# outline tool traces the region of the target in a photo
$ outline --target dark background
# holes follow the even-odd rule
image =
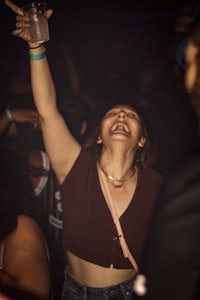
[[[100,64],[108,62],[113,59],[109,54],[109,49],[112,39],[119,37],[125,39],[128,43],[130,51],[126,57],[126,61],[121,60],[120,64],[136,62],[144,57],[158,55],[169,43],[174,17],[181,2],[180,0],[168,1],[163,0],[157,1],[144,0],[136,1],[78,1],[50,0],[47,3],[49,7],[54,9],[54,13],[49,22],[50,32],[51,36],[50,49],[53,53],[51,62],[57,66],[62,65],[62,60],[60,56],[59,47],[61,43],[66,43],[73,53],[74,57],[79,64],[87,65]],[[1,0],[0,8],[1,14],[0,26],[1,40],[1,64],[4,69],[13,68],[27,62],[26,52],[24,51],[25,45],[19,38],[12,37],[11,33],[15,23],[15,14],[9,10]],[[27,2],[16,0],[15,3],[21,5]]]

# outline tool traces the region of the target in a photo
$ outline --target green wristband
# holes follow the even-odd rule
[[[40,60],[44,58],[45,56],[46,58],[46,51],[43,52],[38,54],[33,54],[29,53],[29,56],[30,60]]]
[[[7,108],[5,112],[7,116],[8,120],[10,123],[14,121],[14,119],[12,115],[10,110]]]

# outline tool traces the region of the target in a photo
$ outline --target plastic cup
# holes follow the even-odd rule
[[[42,43],[47,41],[50,39],[49,34],[48,20],[45,16],[46,7],[46,3],[44,2],[32,2],[34,3],[29,3],[23,6],[22,8],[24,15],[29,17],[30,19],[30,28],[29,26],[30,41],[34,43]]]

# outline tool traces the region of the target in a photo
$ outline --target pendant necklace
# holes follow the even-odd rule
[[[135,167],[132,173],[127,175],[125,178],[126,179],[117,179],[110,175],[105,172],[105,170],[103,170],[99,164],[98,164],[100,168],[112,184],[115,188],[121,188],[124,184],[126,180],[132,177],[135,173]]]

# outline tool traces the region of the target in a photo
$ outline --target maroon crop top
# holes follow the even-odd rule
[[[113,263],[113,267],[123,269],[132,267],[128,259],[124,257],[117,237],[117,233],[113,223],[112,217],[104,198],[100,185],[95,158],[83,148],[78,157],[69,174],[61,186],[62,199],[63,203],[63,236],[65,247],[77,256],[92,263],[105,267],[109,267]],[[159,172],[149,168],[145,169],[141,167],[139,169],[138,181],[135,193],[129,206],[120,218],[121,225],[129,248],[137,263],[139,262],[144,241],[151,217],[157,194],[162,183],[163,179]]]

